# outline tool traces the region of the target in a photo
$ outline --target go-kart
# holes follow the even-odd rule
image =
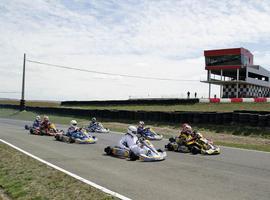
[[[149,141],[144,139],[140,139],[140,144],[138,144],[142,146],[140,147],[145,149],[145,153],[140,153],[142,154],[137,155],[134,153],[128,148],[124,149],[118,146],[110,147],[112,146],[107,146],[104,150],[106,154],[111,156],[128,159],[132,161],[138,160],[146,162],[159,161],[165,160],[166,156],[167,156],[166,152],[161,150],[161,149],[156,150],[152,143]]]
[[[36,127],[25,125],[25,129],[30,131],[28,132],[31,134],[37,135],[41,135],[54,136],[58,133],[63,133],[63,130],[60,130],[56,129],[56,128],[55,124],[51,123],[47,129],[40,127]]]
[[[25,129],[30,131],[28,132],[31,134],[40,135],[40,127],[36,127],[27,125],[25,125]]]
[[[213,144],[213,142],[203,137],[202,136],[201,134],[197,134],[196,138],[191,136],[183,137],[169,138],[169,143],[166,145],[165,146],[166,149],[170,151],[174,151],[178,152],[187,153],[197,154],[200,153],[206,155],[215,155],[220,154],[220,148],[217,146]]]
[[[55,139],[58,141],[61,141],[70,143],[87,144],[91,144],[96,143],[98,139],[94,136],[90,136],[85,129],[79,129],[79,130],[75,132],[70,135],[66,133],[59,133],[55,135]]]
[[[163,136],[164,135],[157,134],[153,129],[148,127],[149,128],[145,128],[140,134],[141,136],[148,140],[162,140]]]
[[[103,133],[108,133],[111,131],[107,128],[103,128],[105,127],[102,125],[103,124],[99,122],[95,124],[86,128],[86,130],[90,132]]]

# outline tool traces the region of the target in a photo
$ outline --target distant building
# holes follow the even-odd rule
[[[244,48],[232,48],[232,49],[204,50],[205,62],[205,68],[207,71],[207,81],[201,81],[209,84],[209,99],[211,95],[211,84],[220,85],[220,97],[223,98],[253,97],[270,97],[270,72],[264,68],[258,65],[253,65],[253,54],[248,50]]]

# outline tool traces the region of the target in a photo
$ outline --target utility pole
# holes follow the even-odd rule
[[[20,103],[20,111],[24,111],[25,109],[25,101],[24,97],[25,91],[25,66],[26,58],[26,54],[24,53],[23,67],[23,71],[22,84],[22,91]]]

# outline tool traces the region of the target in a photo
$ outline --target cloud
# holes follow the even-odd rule
[[[6,90],[12,90],[20,88],[23,53],[27,53],[27,58],[52,63],[114,73],[181,79],[203,79],[206,75],[204,68],[203,50],[215,48],[246,47],[253,51],[260,52],[262,56],[256,54],[255,60],[265,65],[270,56],[269,51],[270,42],[268,38],[270,33],[270,1],[237,1],[216,1],[212,0],[204,1],[191,0],[187,1],[153,1],[136,0],[138,1],[114,0],[103,1],[63,0],[37,0],[33,1],[23,0],[1,0],[0,5],[0,55],[0,79],[6,82],[4,86]],[[81,73],[42,67],[28,63],[27,92],[27,97],[32,99],[84,99],[127,98],[131,95],[147,96],[149,93],[155,95],[184,95],[187,90],[194,91],[203,91],[198,95],[207,96],[207,85],[200,83],[150,81]]]

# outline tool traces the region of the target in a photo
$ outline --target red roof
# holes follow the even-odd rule
[[[253,57],[253,56],[250,52],[250,51],[244,48],[231,48],[229,49],[223,49],[209,50],[205,50],[204,52],[204,56],[212,56],[229,55],[238,55],[242,54]]]

